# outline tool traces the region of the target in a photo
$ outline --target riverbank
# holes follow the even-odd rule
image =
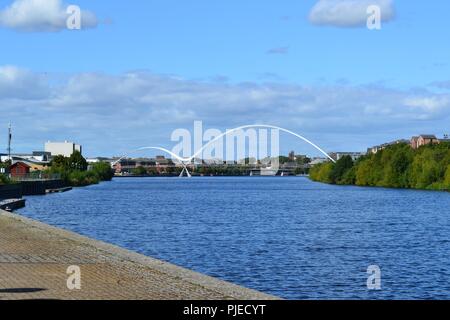
[[[23,217],[19,215],[0,210],[0,299],[147,299],[155,300],[188,299],[200,300],[209,299],[275,299],[275,297],[226,282],[120,248],[113,245],[91,239]],[[69,276],[66,272],[69,266],[79,266],[81,273],[81,289],[68,290],[67,281]]]
[[[373,154],[369,154],[359,158],[355,161],[349,156],[345,156],[341,158],[335,163],[331,162],[327,162],[314,166],[310,171],[310,176],[311,180],[330,184],[345,185],[350,185],[404,189],[410,189],[444,191],[450,191],[450,143],[443,143],[432,145],[426,145],[414,150],[408,144],[400,143],[388,147]]]

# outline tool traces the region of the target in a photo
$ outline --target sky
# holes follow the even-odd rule
[[[144,146],[171,147],[170,134],[176,128],[192,129],[194,121],[202,121],[205,128],[227,129],[254,123],[277,125],[301,134],[328,151],[362,151],[370,146],[423,133],[433,133],[439,137],[450,131],[450,40],[448,42],[450,2],[443,0],[418,1],[402,0],[321,0],[283,1],[139,0],[132,1],[76,0],[0,0],[0,152],[6,152],[7,126],[11,121],[14,131],[13,152],[28,152],[42,149],[45,141],[69,140],[82,144],[86,156],[114,156]],[[82,30],[67,30],[67,5],[78,5],[82,11]],[[368,6],[374,4],[381,9],[381,30],[369,30],[366,25]],[[281,146],[283,153],[293,149],[301,153],[313,152],[304,144],[282,136]]]

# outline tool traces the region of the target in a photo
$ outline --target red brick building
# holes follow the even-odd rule
[[[422,146],[430,144],[439,144],[440,142],[438,138],[434,135],[419,135],[421,136],[411,138],[411,146],[413,149],[417,149]]]
[[[10,171],[11,177],[21,177],[25,176],[30,173],[30,166],[22,162],[17,162],[10,166]]]

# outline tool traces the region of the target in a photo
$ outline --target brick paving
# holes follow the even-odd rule
[[[219,300],[228,299],[273,299],[274,297],[213,278],[148,257],[143,256],[108,244],[90,239],[0,210],[0,299],[92,299],[96,300],[107,299],[141,299],[158,300],[189,299],[196,300],[215,299]],[[67,268],[72,265],[79,266],[81,271],[81,289],[70,290],[67,286]]]

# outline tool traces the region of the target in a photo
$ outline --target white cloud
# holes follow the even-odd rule
[[[406,105],[414,108],[418,108],[430,112],[435,112],[439,111],[443,109],[449,109],[450,103],[450,97],[447,95],[442,95],[436,96],[428,96],[422,97],[424,96],[406,98],[404,102]]]
[[[376,5],[380,7],[381,11],[381,19],[385,22],[392,20],[395,16],[395,12],[393,4],[393,0],[319,0],[315,5],[310,12],[309,17],[310,22],[316,25],[325,25],[339,27],[355,27],[366,26],[368,16],[367,12],[367,8],[372,5]]]
[[[49,139],[72,140],[85,144],[87,152],[93,155],[107,155],[146,145],[161,145],[171,147],[169,137],[172,130],[180,127],[191,128],[194,120],[202,120],[206,126],[226,129],[245,124],[262,123],[282,126],[303,134],[327,149],[362,150],[369,145],[380,143],[397,138],[405,138],[421,132],[439,133],[447,132],[450,121],[450,94],[437,94],[425,89],[419,91],[393,89],[378,85],[357,86],[347,85],[310,86],[293,84],[259,83],[247,83],[235,84],[212,81],[195,81],[169,76],[156,75],[145,71],[112,75],[100,73],[83,73],[70,75],[66,81],[52,82],[52,74],[46,76],[12,66],[0,67],[0,130],[11,120],[22,135],[17,141],[40,146],[41,142]]]
[[[12,4],[0,11],[0,26],[26,32],[52,32],[64,30],[66,27],[66,21],[69,15],[66,13],[67,5],[63,4],[61,0],[15,0]],[[81,10],[81,28],[91,28],[96,27],[98,23],[95,14],[89,11]]]
[[[50,89],[44,75],[40,75],[27,70],[21,69],[14,66],[0,66],[0,99],[13,98],[24,100],[43,98],[48,96]]]

